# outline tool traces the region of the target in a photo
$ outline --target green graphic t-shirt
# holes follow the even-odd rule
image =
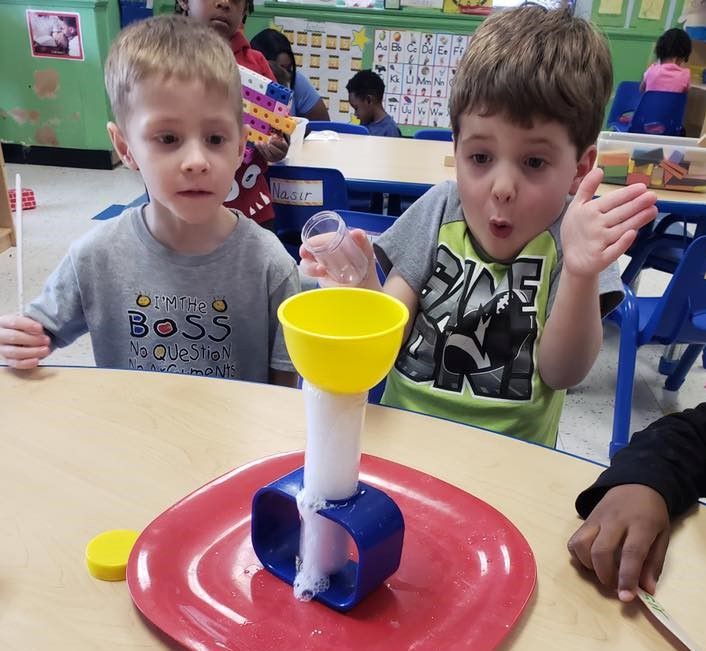
[[[554,447],[565,392],[553,390],[543,382],[537,368],[537,352],[554,297],[561,266],[559,222],[533,239],[510,263],[486,260],[478,253],[463,216],[455,183],[445,183],[432,189],[376,242],[376,252],[387,273],[393,265],[419,296],[419,307],[413,327],[387,380],[383,403],[490,429]],[[615,269],[601,277],[601,293],[621,291],[622,285]]]

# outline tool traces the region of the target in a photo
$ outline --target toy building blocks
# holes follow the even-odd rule
[[[239,65],[241,79],[243,100],[244,123],[248,128],[248,144],[263,143],[268,141],[272,131],[276,131],[291,134],[296,126],[296,122],[290,115],[288,106],[293,92],[290,89]]]

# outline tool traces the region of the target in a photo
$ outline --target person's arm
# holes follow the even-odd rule
[[[692,409],[662,417],[643,430],[634,434],[629,444],[615,455],[609,468],[602,473],[594,484],[579,495],[576,502],[577,512],[585,518],[610,488],[622,484],[635,483],[649,486],[661,494],[666,502],[670,517],[679,516],[694,504],[700,496],[706,496],[706,401]]]
[[[699,496],[706,495],[706,402],[695,408],[661,418],[633,437],[629,445],[616,454],[609,468],[602,473],[594,484],[577,496],[576,509],[586,521],[569,540],[568,547],[574,558],[588,569],[594,570],[600,581],[608,586],[617,586],[619,598],[624,601],[633,600],[638,585],[653,594],[662,568],[669,540],[669,518],[679,515],[695,504]]]
[[[301,287],[298,270],[292,259],[283,250],[276,253],[277,259],[273,264],[278,266],[273,271],[273,283],[269,289],[268,309],[269,315],[268,332],[269,360],[268,383],[289,387],[296,387],[298,376],[287,351],[281,326],[277,315],[278,309],[282,302],[301,291]],[[275,257],[274,251],[271,255],[271,259]]]
[[[319,93],[304,74],[297,72],[294,78],[294,108],[297,115],[310,120],[330,121],[330,117],[327,109]]]
[[[87,331],[87,327],[76,268],[76,264],[72,256],[73,251],[66,255],[47,280],[41,293],[27,308],[23,318],[10,315],[0,318],[0,355],[5,358],[9,366],[20,369],[33,368],[55,348],[67,346]]]
[[[9,314],[0,316],[0,357],[12,368],[24,370],[36,367],[40,361],[49,355],[51,351],[51,340],[40,323],[27,317]]]
[[[311,121],[330,121],[330,116],[325,104],[321,98],[319,98],[312,108],[301,116]]]
[[[655,207],[656,195],[641,184],[630,185],[597,198],[593,198],[603,178],[603,170],[595,169],[586,175],[564,217],[561,227],[563,262],[554,303],[543,332],[538,354],[539,372],[544,382],[555,390],[573,386],[582,380],[593,365],[602,341],[602,330],[598,284],[599,274],[622,255],[634,240],[640,227],[655,218],[657,211]]]

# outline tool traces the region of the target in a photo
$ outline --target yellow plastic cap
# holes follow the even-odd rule
[[[85,554],[87,566],[91,575],[99,579],[109,581],[121,581],[126,579],[126,569],[130,553],[140,533],[132,530],[110,530],[97,535],[87,544]]]

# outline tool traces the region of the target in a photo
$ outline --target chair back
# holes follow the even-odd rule
[[[309,131],[319,131],[328,130],[340,133],[344,133],[364,135],[369,135],[369,131],[365,126],[356,124],[330,121],[309,121],[308,125]]]
[[[706,344],[706,235],[694,240],[686,250],[673,275],[663,295],[658,301],[648,321],[640,328],[639,345],[653,341],[666,344],[675,343],[693,344],[697,343]]]
[[[623,81],[618,84],[607,120],[607,125],[608,129],[616,131],[626,131],[630,124],[632,116],[640,101],[642,95],[639,81]]]
[[[299,259],[298,253],[302,227],[312,215],[323,210],[347,209],[348,205],[346,182],[341,172],[337,169],[300,167],[296,166],[272,165],[267,172],[270,191],[275,212],[275,232],[286,248],[295,259]]]
[[[430,140],[443,141],[452,142],[452,131],[445,129],[419,129],[413,135],[413,139]]]
[[[687,94],[683,93],[660,91],[646,91],[642,96],[630,123],[629,132],[677,136],[683,134],[683,122],[686,105]]]

